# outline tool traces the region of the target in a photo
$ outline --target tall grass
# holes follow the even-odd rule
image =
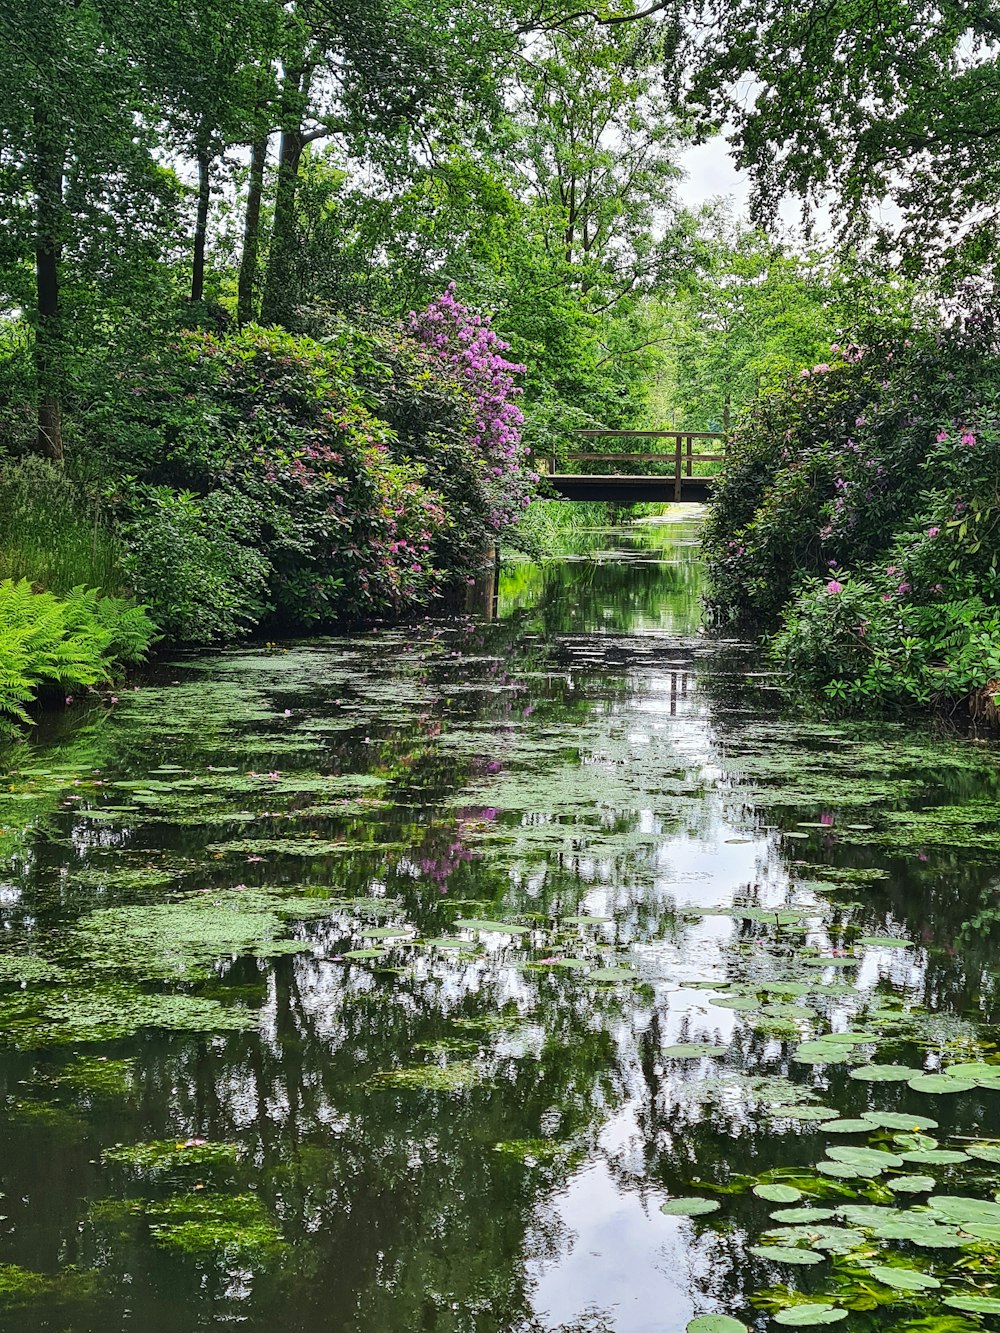
[[[7,465],[0,473],[0,579],[27,579],[33,586],[64,595],[80,584],[114,594],[125,592],[125,581],[119,569],[116,541],[97,504],[87,498],[60,469],[43,460],[31,457]]]

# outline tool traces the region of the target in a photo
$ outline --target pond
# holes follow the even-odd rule
[[[504,569],[495,620],[459,619],[171,661],[108,708],[71,709],[7,755],[0,807],[1,1329],[183,1333],[221,1326],[292,1333],[680,1332],[696,1317],[695,1333],[824,1325],[950,1333],[994,1327],[1000,1307],[1000,988],[1000,763],[991,747],[919,726],[830,722],[784,711],[773,680],[746,647],[700,633],[697,520],[688,519],[583,535],[564,559]]]

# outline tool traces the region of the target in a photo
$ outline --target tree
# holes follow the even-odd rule
[[[782,195],[797,194],[810,206],[835,194],[846,236],[856,239],[874,228],[887,251],[897,246],[916,272],[933,260],[956,272],[996,264],[1000,206],[1000,158],[993,149],[1000,130],[1000,15],[991,0],[864,0],[851,4],[813,0],[713,0],[693,7],[690,52],[694,58],[688,97],[709,123],[731,122],[737,164],[753,173],[756,212],[761,222],[771,219]],[[873,216],[879,203],[892,200],[903,215],[899,226]]]

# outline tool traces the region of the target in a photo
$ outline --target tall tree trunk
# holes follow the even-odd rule
[[[306,141],[303,125],[307,104],[311,70],[287,70],[282,91],[281,136],[270,248],[261,311],[261,323],[266,324],[280,324],[288,322],[296,304],[297,295],[296,232],[295,203],[298,170]]]
[[[190,298],[191,302],[202,302],[204,294],[205,258],[210,200],[210,173],[211,159],[207,144],[202,140],[196,151],[196,158],[198,169],[198,187],[196,220],[195,225]]]
[[[238,281],[237,319],[240,327],[252,322],[254,317],[254,290],[257,278],[260,220],[266,158],[269,136],[266,132],[255,139],[251,147],[248,189],[241,260]]]
[[[57,113],[38,102],[34,109],[34,156],[32,164],[32,182],[35,199],[36,322],[34,352],[37,393],[37,428],[36,447],[41,454],[60,462],[63,457],[62,426],[62,381],[63,359],[59,277],[63,196],[64,145]]]

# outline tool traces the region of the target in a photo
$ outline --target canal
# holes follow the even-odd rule
[[[695,1316],[718,1313],[757,1329],[834,1324],[850,1333],[893,1327],[951,1333],[997,1326],[1000,1190],[1000,830],[996,749],[924,724],[834,721],[786,706],[759,654],[702,632],[697,520],[687,518],[577,535],[560,559],[503,568],[495,619],[460,618],[168,661],[110,706],[74,707],[4,754],[0,806],[0,1329],[182,1333],[232,1326],[254,1333],[681,1333]]]

